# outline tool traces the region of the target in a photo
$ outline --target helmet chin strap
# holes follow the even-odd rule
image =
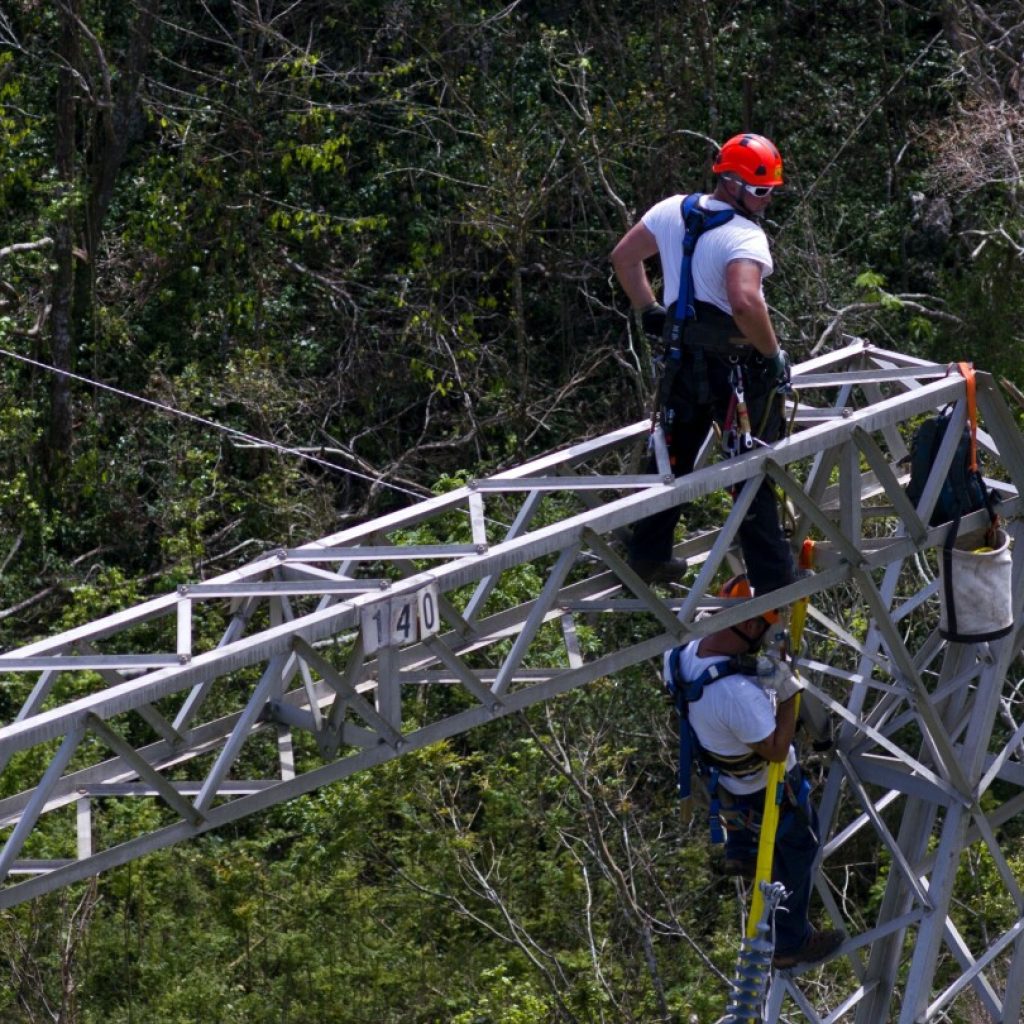
[[[743,213],[748,218],[755,219],[761,217],[761,212],[752,210],[748,206],[746,200],[746,191],[741,184],[732,179],[726,179],[730,185],[735,186],[737,191],[734,195],[728,188],[726,192],[732,205]]]
[[[759,635],[755,638],[751,638],[746,634],[736,625],[729,627],[734,634],[743,640],[746,645],[746,653],[751,654],[759,649],[771,624],[766,620],[762,619],[764,627]]]

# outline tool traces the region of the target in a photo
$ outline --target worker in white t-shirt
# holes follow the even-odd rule
[[[796,726],[796,697],[801,683],[781,662],[770,676],[744,670],[741,658],[759,652],[779,615],[767,613],[724,628],[667,653],[665,660],[666,683],[676,691],[687,681],[708,680],[685,705],[685,720],[679,726],[692,728],[697,760],[706,779],[714,775],[713,787],[725,833],[725,871],[743,877],[754,878],[769,762],[784,761],[787,769],[775,843],[772,880],[783,883],[787,893],[776,915],[774,967],[786,968],[827,958],[843,942],[843,932],[832,929],[817,930],[810,925],[808,910],[820,841],[818,818],[792,744]],[[720,596],[748,600],[752,593],[745,574],[727,581]],[[717,664],[718,672],[707,671]]]
[[[739,430],[730,413],[739,386],[749,413],[753,437],[768,444],[781,437],[784,425],[778,393],[789,381],[789,360],[777,341],[761,285],[774,268],[767,239],[758,219],[783,181],[781,156],[772,142],[757,134],[740,134],[724,143],[712,168],[718,179],[713,193],[697,197],[697,213],[707,217],[690,260],[692,292],[684,279],[684,293],[692,300],[677,307],[683,266],[684,194],[674,195],[654,205],[619,241],[610,256],[614,271],[647,335],[659,344],[668,336],[680,311],[681,360],[675,360],[659,411],[675,476],[690,472],[714,420],[724,429]],[[770,486],[766,482],[759,490],[738,534],[752,585],[758,594],[788,584],[793,579],[793,561]],[[629,551],[629,563],[646,582],[676,582],[686,570],[685,560],[673,557],[674,531],[682,510],[676,506],[636,523]],[[663,302],[657,301],[648,278],[644,261],[658,255],[663,279]],[[756,442],[743,433],[745,447]]]

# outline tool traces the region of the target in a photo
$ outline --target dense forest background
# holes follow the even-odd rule
[[[782,342],[796,361],[859,338],[938,360],[963,359],[1020,384],[1024,329],[1024,2],[859,0],[510,1],[410,0],[5,0],[0,5],[0,497],[0,645],[11,647],[299,541],[646,414],[650,383],[640,343],[606,259],[618,236],[656,199],[709,186],[713,144],[744,128],[773,137],[785,156],[787,195],[772,202],[767,223],[777,262],[767,293]],[[702,824],[680,820],[672,798],[673,727],[650,672],[614,681],[350,780],[252,821],[0,915],[0,1020],[70,1024],[324,1024],[710,1021],[722,1011],[741,910],[729,886],[710,871]],[[868,849],[852,885],[869,916],[881,871]],[[22,695],[15,682],[0,684],[0,720],[10,720]],[[1003,910],[986,892],[984,865],[968,864],[991,916]],[[23,788],[12,769],[0,779],[2,796]]]

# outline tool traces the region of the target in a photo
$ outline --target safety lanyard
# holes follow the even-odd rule
[[[730,458],[751,450],[755,446],[745,397],[743,372],[739,362],[731,366],[729,379],[731,392],[722,431],[722,445],[725,455]]]
[[[970,440],[969,459],[969,473],[977,478],[985,498],[990,520],[986,533],[986,542],[991,545],[995,545],[995,539],[1000,520],[995,510],[995,506],[991,491],[986,484],[980,470],[977,452],[977,411],[975,371],[971,362],[956,362],[956,368],[965,380],[967,407],[967,416]],[[959,518],[947,538],[946,549],[946,559],[952,558],[950,554],[959,524]],[[947,370],[947,375],[952,369],[951,365]]]

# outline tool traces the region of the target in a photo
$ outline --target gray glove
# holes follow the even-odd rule
[[[658,302],[654,302],[637,312],[643,332],[653,341],[662,342],[666,315],[666,309]]]
[[[772,357],[765,357],[769,370],[769,375],[774,381],[779,389],[784,390],[790,386],[791,380],[791,360],[785,350],[780,348]]]
[[[788,663],[775,658],[763,656],[758,658],[757,667],[758,680],[763,688],[774,691],[779,703],[790,699],[803,689],[804,685],[797,675],[793,672]]]

